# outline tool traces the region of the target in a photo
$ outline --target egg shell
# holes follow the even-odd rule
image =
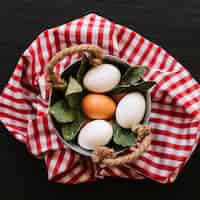
[[[102,93],[107,92],[111,90],[119,83],[121,78],[121,74],[118,68],[113,65],[109,64],[101,64],[101,65],[94,67],[88,71],[85,75],[83,79],[83,84],[86,89],[92,92],[98,93]]]
[[[78,136],[78,143],[82,148],[90,150],[96,149],[94,148],[98,146],[103,146],[109,143],[111,139],[113,134],[113,130],[111,124],[108,122],[104,120],[93,120],[85,125],[80,131],[79,135]]]
[[[113,115],[115,111],[116,107],[116,103],[109,97],[105,95],[99,94],[87,94],[82,100],[81,104],[83,112],[90,118],[93,119],[110,119]]]
[[[137,92],[133,92],[126,95],[126,96],[121,99],[117,106],[116,111],[116,120],[121,127],[126,128],[130,128],[134,125],[132,124],[137,124],[141,122],[144,116],[146,107],[145,99],[143,95],[141,93]]]

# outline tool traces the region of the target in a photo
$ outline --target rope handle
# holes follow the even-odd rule
[[[140,125],[140,126],[137,130],[138,139],[139,139],[137,144],[135,146],[131,147],[131,153],[128,153],[123,155],[119,155],[117,156],[113,150],[107,147],[101,146],[102,147],[97,147],[93,153],[92,157],[93,161],[103,167],[106,166],[111,166],[109,167],[116,166],[127,164],[134,161],[135,160],[140,156],[147,150],[148,150],[151,144],[151,140],[150,127],[149,127],[146,125]]]
[[[149,147],[151,143],[151,136],[149,135],[150,136],[146,136],[142,142],[136,150],[129,154],[124,155],[116,157],[117,158],[107,158],[103,159],[102,164],[106,165],[107,166],[117,166],[127,164],[139,158],[139,156],[141,156]]]
[[[101,64],[104,56],[103,49],[95,45],[89,44],[83,44],[79,45],[75,45],[68,48],[65,48],[60,51],[61,52],[56,53],[47,65],[47,70],[48,82],[52,83],[53,86],[59,88],[64,86],[64,80],[62,80],[60,76],[55,74],[53,70],[56,64],[60,62],[62,60],[67,56],[72,55],[76,53],[81,53],[85,52],[89,53],[89,57],[90,63],[94,66]]]

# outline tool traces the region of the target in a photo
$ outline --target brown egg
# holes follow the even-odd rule
[[[115,111],[116,107],[116,103],[109,97],[105,95],[99,94],[87,94],[82,100],[82,107],[83,111],[89,118],[94,119],[110,119],[113,115]]]

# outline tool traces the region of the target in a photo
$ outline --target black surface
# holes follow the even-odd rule
[[[49,27],[64,23],[69,20],[93,12],[111,19],[118,23],[123,24],[135,30],[163,47],[167,50],[183,64],[184,64],[196,79],[200,80],[200,19],[200,0],[173,0],[169,1],[151,0],[109,0],[78,1],[66,0],[53,1],[15,0],[2,0],[0,8],[0,22],[1,26],[0,33],[0,86],[2,90],[12,73],[20,55],[27,47],[30,42],[35,38],[37,34]],[[109,199],[112,197],[114,199],[148,199],[185,199],[196,200],[200,199],[199,189],[200,173],[199,167],[200,163],[199,156],[200,150],[197,150],[190,161],[186,166],[176,182],[173,184],[162,185],[148,180],[136,182],[127,180],[114,180],[109,179],[93,184],[88,184],[73,186],[63,185],[47,182],[47,176],[43,162],[32,158],[28,154],[24,146],[12,138],[5,129],[1,125],[0,144],[0,199],[4,200],[17,199],[70,199]]]

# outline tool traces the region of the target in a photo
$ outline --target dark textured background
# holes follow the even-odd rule
[[[2,90],[12,73],[20,55],[35,37],[46,28],[65,23],[70,20],[89,13],[93,12],[106,17],[118,23],[123,24],[131,28],[160,45],[168,51],[186,67],[199,82],[200,80],[200,0],[167,0],[163,1],[157,0],[98,0],[89,1],[63,0],[52,1],[42,0],[1,0],[0,13],[0,23],[1,27],[0,32],[0,86]],[[73,186],[63,185],[47,182],[47,174],[43,162],[34,159],[29,156],[24,146],[13,139],[1,124],[0,143],[0,199],[4,200],[17,199],[23,200],[24,199],[68,199],[72,197],[75,199],[111,199],[133,198],[144,199],[185,199],[196,200],[200,199],[199,189],[200,169],[200,161],[199,159],[200,149],[196,151],[176,182],[173,184],[162,185],[149,180],[136,182],[127,180],[113,180],[109,179],[93,184],[88,184]]]

